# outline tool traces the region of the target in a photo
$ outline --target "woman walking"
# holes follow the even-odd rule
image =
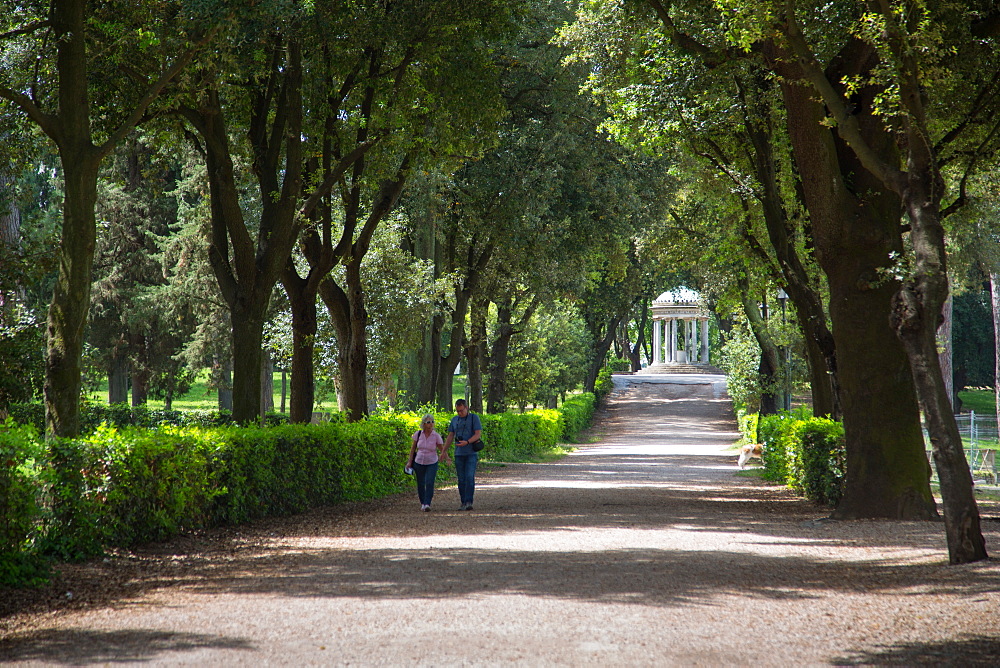
[[[440,461],[447,462],[447,452],[441,435],[434,430],[434,415],[428,414],[422,418],[421,429],[413,435],[408,466],[413,469],[416,478],[418,495],[421,505],[421,510],[425,512],[430,511],[434,490],[436,475]]]

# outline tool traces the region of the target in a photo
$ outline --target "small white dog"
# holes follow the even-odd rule
[[[744,469],[748,461],[752,458],[762,459],[763,445],[761,444],[749,444],[742,446],[738,462],[739,469]]]

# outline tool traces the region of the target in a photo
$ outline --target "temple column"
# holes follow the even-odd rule
[[[696,362],[694,341],[695,329],[694,327],[695,321],[688,319],[685,322],[685,342],[686,362],[690,364]]]
[[[677,320],[672,317],[669,321],[669,344],[668,348],[669,352],[669,360],[672,364],[677,361]]]
[[[705,364],[709,364],[709,326],[708,319],[701,319],[701,362]]]
[[[653,324],[653,357],[652,364],[660,364],[662,360],[661,349],[661,337],[663,321],[654,319]]]

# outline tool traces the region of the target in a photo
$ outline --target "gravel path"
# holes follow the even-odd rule
[[[850,665],[869,664],[1000,665],[1000,569],[996,560],[960,567],[948,566],[942,523],[835,522],[823,520],[826,512],[754,477],[738,475],[731,445],[737,436],[728,401],[694,397],[672,398],[665,386],[638,385],[616,396],[597,421],[597,441],[555,463],[496,466],[481,471],[474,512],[459,512],[455,487],[438,490],[432,513],[420,513],[415,493],[375,502],[340,507],[224,532],[210,532],[66,570],[50,588],[0,609],[0,661],[25,664],[400,665]],[[988,549],[1000,550],[1000,523],[996,506],[982,506]]]

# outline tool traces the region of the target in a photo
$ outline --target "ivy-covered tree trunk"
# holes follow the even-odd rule
[[[75,437],[80,431],[81,363],[85,328],[90,306],[91,277],[96,239],[95,212],[97,179],[99,160],[89,142],[89,120],[84,109],[78,122],[86,125],[87,144],[77,149],[66,148],[61,153],[64,178],[63,230],[59,251],[59,270],[47,318],[48,336],[44,390],[46,413],[46,432],[49,437]],[[83,41],[81,12],[80,35],[64,38],[73,41]]]

